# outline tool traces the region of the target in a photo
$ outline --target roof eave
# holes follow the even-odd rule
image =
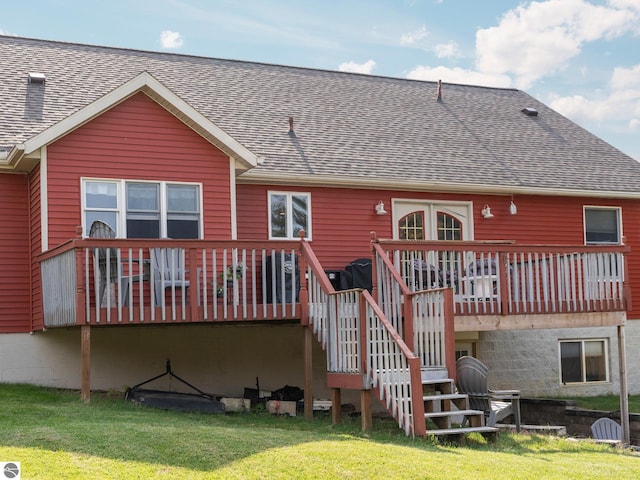
[[[30,172],[40,159],[40,150],[37,150],[28,155],[25,153],[24,144],[19,144],[14,146],[8,154],[0,154],[0,172],[5,172],[26,173]]]
[[[640,192],[629,192],[621,191],[531,187],[525,186],[435,182],[403,180],[399,181],[390,181],[386,179],[377,179],[356,177],[305,175],[295,175],[280,173],[268,173],[251,171],[237,178],[239,184],[265,184],[349,188],[411,191],[497,195],[533,195],[602,198],[640,199]]]

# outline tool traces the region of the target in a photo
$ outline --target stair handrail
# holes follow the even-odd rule
[[[426,425],[424,417],[424,405],[422,395],[420,360],[406,344],[367,290],[361,290],[360,297],[363,305],[360,309],[361,332],[364,339],[362,356],[364,374],[381,401],[407,435],[420,436],[426,435]]]
[[[412,291],[372,232],[372,244],[377,281],[378,303],[411,350],[420,358],[422,367],[431,368],[447,368],[449,378],[455,379],[455,341],[453,299],[453,292],[451,288],[437,288]]]
[[[301,237],[301,267],[307,272],[308,315],[306,321],[327,353],[327,369],[334,372],[362,374],[365,378],[365,383],[371,385],[376,394],[407,435],[424,436],[426,432],[421,384],[420,359],[414,354],[367,290],[357,289],[336,292],[325,273],[311,246]],[[350,323],[350,332],[337,327],[341,323]],[[344,314],[346,307],[356,305],[357,311]]]
[[[322,346],[323,350],[327,350],[327,340],[329,312],[329,296],[336,291],[330,282],[313,250],[309,244],[304,238],[304,233],[301,234],[300,252],[301,250],[300,272],[306,272],[306,282],[301,282],[303,286],[306,284],[306,290],[305,294],[309,300],[303,304],[301,303],[303,313],[302,323],[308,325]]]

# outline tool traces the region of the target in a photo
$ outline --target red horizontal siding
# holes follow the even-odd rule
[[[640,202],[629,200],[595,199],[572,197],[518,196],[514,198],[518,211],[517,215],[509,215],[510,197],[500,196],[366,190],[353,190],[334,188],[311,188],[291,186],[278,186],[238,185],[238,239],[268,239],[268,215],[267,194],[268,190],[310,192],[312,208],[312,246],[324,267],[328,269],[342,269],[351,261],[357,258],[370,256],[369,234],[374,230],[379,238],[393,238],[392,215],[379,216],[374,213],[374,207],[381,199],[390,213],[392,199],[463,201],[473,201],[473,208],[475,240],[512,240],[520,243],[535,244],[584,245],[583,221],[583,207],[588,205],[622,207],[623,229],[627,244],[633,248],[628,258],[628,271],[632,288],[634,309],[630,314],[630,318],[638,318],[640,314],[640,230],[636,227],[640,222]],[[485,204],[489,205],[494,216],[491,220],[483,218],[480,212]]]
[[[17,332],[28,332],[30,328],[30,276],[28,179],[26,175],[0,174],[0,236],[0,333]]]
[[[228,157],[144,94],[139,93],[49,146],[48,151],[48,169],[49,243],[50,247],[60,243],[75,235],[76,227],[81,224],[80,179],[85,177],[186,182],[202,182],[203,188],[204,235],[208,239],[230,239],[231,218],[230,209],[229,161]]]

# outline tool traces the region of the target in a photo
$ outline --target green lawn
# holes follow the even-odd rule
[[[578,442],[535,435],[500,434],[495,443],[488,443],[481,437],[471,437],[465,446],[441,445],[430,439],[409,439],[389,421],[374,421],[374,432],[367,434],[359,432],[359,419],[347,419],[343,425],[333,427],[328,416],[320,416],[309,422],[301,418],[276,417],[265,413],[206,415],[162,411],[137,406],[124,401],[121,395],[93,395],[90,405],[81,404],[78,393],[35,387],[0,384],[0,461],[20,461],[22,468],[22,479],[107,479],[111,478],[162,479],[420,479],[485,479],[506,478],[529,479],[640,479],[640,456],[632,452],[586,442]]]
[[[587,397],[575,397],[565,398],[563,399],[576,401],[578,407],[591,410],[614,411],[620,411],[620,396],[608,395],[607,396]],[[629,413],[640,413],[640,395],[631,395],[628,397],[629,407]]]

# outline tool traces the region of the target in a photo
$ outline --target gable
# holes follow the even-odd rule
[[[201,184],[203,189],[202,208],[205,215],[205,238],[219,237],[228,238],[230,234],[231,175],[229,158],[223,153],[143,93],[137,93],[83,125],[47,146],[46,172],[48,241],[51,246],[65,241],[82,221],[81,204],[81,178],[181,183],[185,182]]]
[[[257,157],[216,125],[198,112],[146,72],[142,72],[134,78],[36,135],[23,143],[15,145],[5,160],[0,159],[0,167],[29,171],[39,158],[41,148],[60,138],[133,95],[142,92],[155,101],[208,141],[226,153],[231,159],[235,160],[237,169],[241,171],[257,166]]]

